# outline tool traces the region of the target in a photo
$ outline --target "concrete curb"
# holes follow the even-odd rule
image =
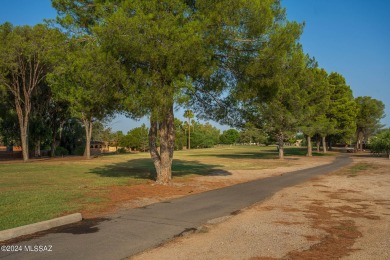
[[[82,216],[81,213],[75,213],[70,215],[69,215],[49,220],[40,222],[19,227],[6,230],[0,231],[0,241],[3,241],[18,237],[20,236],[27,235],[42,231],[56,227],[73,223],[77,222],[82,220]]]

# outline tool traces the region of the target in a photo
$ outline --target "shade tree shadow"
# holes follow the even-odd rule
[[[106,165],[92,169],[90,172],[99,175],[103,177],[131,177],[137,179],[145,179],[156,180],[156,172],[152,160],[148,158],[142,158],[140,159],[134,159],[123,162],[111,164]],[[182,160],[174,159],[172,166],[172,177],[181,177],[189,175],[197,175],[206,176],[211,174],[217,170],[220,176],[232,175],[227,171],[221,169],[222,165],[212,164],[205,164],[198,161],[194,161]]]
[[[350,157],[361,158],[380,158],[389,159],[388,155],[383,153],[382,154],[370,153],[355,153],[350,155],[352,156]]]
[[[289,147],[285,148],[285,155],[288,156],[306,156],[307,152],[307,148],[305,147]],[[324,153],[320,152],[312,151],[312,156],[328,156],[329,154]]]
[[[192,154],[188,156],[195,157],[215,157],[219,158],[236,159],[276,159],[278,155],[278,154],[275,148],[275,151],[270,151],[248,152],[237,152],[233,154],[231,153],[220,153],[216,154],[212,153],[208,154],[209,153],[201,154]]]
[[[212,157],[232,159],[278,159],[279,157],[278,151],[276,147],[265,150],[261,150],[261,148],[257,151],[241,151],[237,150],[236,152],[232,153],[213,153],[193,154],[189,155],[192,157]],[[284,147],[284,156],[306,156],[307,148],[303,147]],[[315,152],[313,150],[313,156],[324,156],[324,154]]]
[[[188,156],[195,157],[212,157],[232,159],[278,159],[279,157],[278,151],[276,147],[265,150],[261,150],[261,148],[257,151],[249,151],[251,152],[246,151],[240,152],[239,150],[234,153],[206,153],[192,154]],[[288,147],[284,147],[284,156],[306,156],[307,152],[307,147],[292,147],[286,146]],[[313,151],[312,154],[314,156],[326,156],[329,154],[320,153]],[[291,158],[284,158],[287,159],[294,160]]]
[[[95,233],[99,231],[98,225],[102,222],[111,220],[110,218],[98,217],[100,218],[84,219],[82,221],[57,227],[52,228],[42,231],[31,234],[21,236],[11,239],[3,241],[0,241],[0,245],[6,245],[15,244],[28,241],[35,239],[54,233],[66,233],[78,235],[83,234]]]

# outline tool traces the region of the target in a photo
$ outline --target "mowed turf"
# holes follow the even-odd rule
[[[107,155],[89,160],[85,160],[80,157],[72,157],[56,159],[38,160],[26,163],[20,162],[0,162],[0,230],[7,229],[46,220],[84,209],[92,210],[99,207],[99,203],[103,202],[106,197],[103,193],[107,191],[106,187],[121,185],[135,185],[148,182],[154,178],[154,168],[148,153],[139,153],[137,154]],[[288,165],[288,161],[278,161],[276,147],[238,146],[229,146],[206,149],[196,149],[188,151],[175,151],[173,166],[173,181],[187,179],[197,175],[206,175],[215,170],[244,169],[255,169],[274,168]],[[297,149],[287,150],[287,154],[297,155],[304,153],[304,149]]]

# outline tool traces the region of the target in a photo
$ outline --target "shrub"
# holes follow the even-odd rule
[[[56,156],[64,156],[69,155],[69,151],[65,148],[60,146],[56,148],[55,153]]]
[[[375,137],[371,140],[370,147],[372,153],[380,154],[384,153],[387,154],[388,157],[390,153],[390,129],[386,129],[380,133]]]
[[[74,151],[74,155],[81,156],[85,155],[84,154],[85,148],[85,146],[78,146]]]
[[[117,151],[118,153],[123,154],[127,152],[128,151],[124,148],[119,148]]]

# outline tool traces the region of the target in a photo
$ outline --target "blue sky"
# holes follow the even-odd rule
[[[360,96],[370,96],[385,102],[387,116],[382,122],[390,128],[390,12],[390,1],[384,0],[282,0],[282,5],[286,7],[289,20],[293,20],[306,23],[301,42],[305,52],[315,57],[321,67],[330,72],[337,72],[343,75],[353,91],[355,97]],[[1,0],[0,23],[8,21],[16,25],[33,25],[41,22],[46,19],[55,17],[56,12],[51,6],[51,0]],[[148,123],[145,119],[137,122],[120,116],[112,121],[112,129],[126,131],[143,123]],[[183,112],[179,111],[175,114],[181,119]],[[216,125],[223,130],[230,127]]]

